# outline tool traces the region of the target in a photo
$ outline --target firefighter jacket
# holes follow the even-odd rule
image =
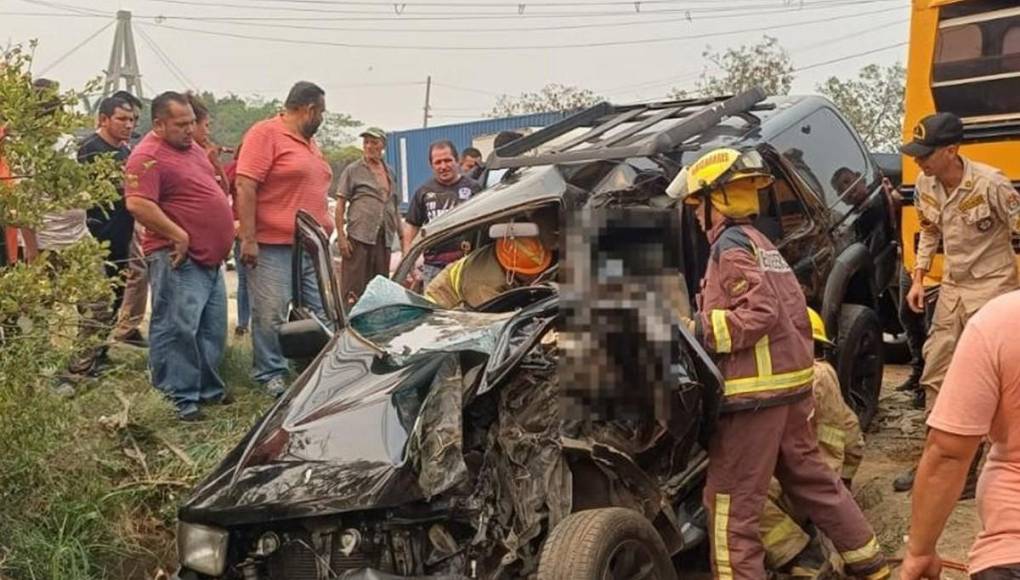
[[[698,299],[699,311],[695,320],[696,331],[707,349],[714,354],[725,381],[722,411],[734,411],[788,403],[806,395],[811,391],[814,358],[813,347],[805,297],[791,268],[768,239],[745,220],[727,220],[712,228],[708,235],[711,244],[710,259]]]

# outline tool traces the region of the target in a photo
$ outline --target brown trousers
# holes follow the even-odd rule
[[[377,275],[388,277],[389,273],[390,251],[386,241],[385,227],[380,227],[376,242],[372,244],[367,244],[350,238],[352,249],[352,255],[348,258],[343,258],[341,269],[341,283],[343,299],[348,306],[353,305],[360,297],[369,282]]]
[[[143,253],[141,247],[140,226],[136,225],[133,239],[131,245],[127,269],[123,300],[117,316],[117,323],[113,333],[114,339],[119,339],[138,329],[145,316],[148,300],[148,275]]]
[[[850,574],[863,577],[883,577],[888,575],[888,568],[872,529],[838,476],[823,461],[809,419],[813,409],[813,398],[808,397],[794,403],[759,409],[728,413],[721,416],[709,448],[709,465],[704,500],[709,513],[713,571],[715,578],[758,580],[766,578],[760,520],[767,496],[770,479],[774,474],[795,510],[815,524],[834,544]]]

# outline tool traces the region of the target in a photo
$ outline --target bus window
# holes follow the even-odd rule
[[[942,8],[934,60],[932,89],[937,109],[956,113],[970,123],[1020,118],[1020,9],[1014,3],[1000,0],[980,0]]]

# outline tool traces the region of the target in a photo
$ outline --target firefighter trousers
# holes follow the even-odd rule
[[[863,578],[886,578],[889,573],[885,560],[871,527],[838,476],[823,461],[809,420],[814,404],[810,396],[796,402],[764,408],[722,414],[709,447],[709,464],[704,500],[710,516],[711,555],[714,577],[720,579],[759,580],[765,578],[765,553],[761,538],[760,521],[767,496],[770,478],[775,475],[794,510],[814,523],[832,542],[846,564],[847,573]]]

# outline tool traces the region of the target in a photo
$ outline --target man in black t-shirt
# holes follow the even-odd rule
[[[407,225],[404,230],[403,241],[403,251],[406,255],[414,238],[421,227],[478,193],[482,188],[477,182],[461,174],[456,147],[452,142],[443,140],[432,143],[429,148],[430,164],[433,170],[433,177],[416,190],[405,219]],[[471,250],[465,240],[455,239],[425,251],[422,278],[425,286],[449,264],[461,258]]]
[[[82,141],[76,157],[80,163],[89,163],[100,156],[109,155],[122,165],[130,153],[127,143],[131,136],[137,117],[132,103],[122,97],[114,96],[102,100],[99,106],[97,131]],[[107,276],[115,276],[127,264],[134,228],[134,219],[125,207],[123,184],[119,183],[117,187],[119,197],[111,207],[93,207],[87,211],[87,226],[96,240],[109,242],[109,254],[107,261],[114,265],[107,267]],[[116,291],[113,312],[118,311],[123,295],[122,284]]]

